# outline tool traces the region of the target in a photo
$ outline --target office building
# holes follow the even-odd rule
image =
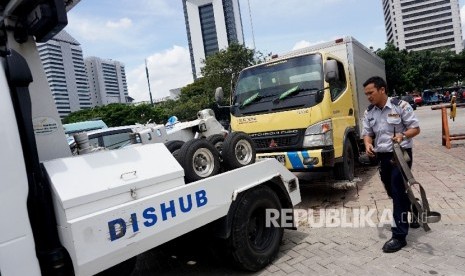
[[[103,59],[96,57],[87,57],[85,60],[85,64],[90,87],[91,101],[94,106],[100,106],[112,103],[128,103],[132,99],[128,96],[128,92],[124,65],[120,62],[108,59]]]
[[[82,50],[79,43],[73,37],[63,30],[52,39],[45,43],[38,44],[39,53],[59,115],[62,118],[75,111],[92,107],[89,91],[88,81],[85,68]]]
[[[460,16],[460,9],[458,0],[382,0],[386,30],[387,41],[393,44],[400,49],[415,50],[430,50],[442,48],[446,48],[459,53],[463,48],[462,32]]]
[[[200,76],[200,70],[202,66],[202,62],[208,56],[217,52],[222,49],[226,49],[230,44],[234,43],[243,44],[244,40],[239,3],[239,0],[182,0],[183,4],[186,28],[192,68],[193,78],[196,79]]]

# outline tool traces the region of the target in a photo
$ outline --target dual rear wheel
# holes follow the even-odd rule
[[[185,183],[193,182],[213,176],[219,173],[222,165],[224,170],[230,170],[246,166],[255,162],[255,156],[256,152],[254,144],[251,138],[243,132],[234,132],[227,135],[226,138],[220,134],[213,135],[204,139],[194,139],[187,142],[177,141],[170,141],[164,144],[171,151],[184,170],[185,174]]]

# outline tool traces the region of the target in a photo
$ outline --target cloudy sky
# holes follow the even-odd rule
[[[181,0],[82,0],[68,15],[69,24],[65,29],[80,42],[85,56],[96,56],[125,63],[129,94],[137,101],[147,101],[149,96],[144,62],[147,58],[152,93],[154,100],[169,95],[169,89],[181,87],[192,82],[192,77],[183,9]],[[330,40],[346,35],[351,35],[364,44],[376,48],[383,48],[386,40],[381,0],[239,0],[241,11],[246,46],[257,50],[263,53],[283,53],[299,47]],[[462,26],[465,26],[465,0],[460,0]]]

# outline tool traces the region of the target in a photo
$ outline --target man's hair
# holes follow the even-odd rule
[[[374,76],[372,77],[371,77],[363,83],[363,87],[365,87],[370,84],[374,84],[374,85],[376,89],[380,89],[380,88],[384,87],[387,92],[387,85],[384,79],[378,76]]]

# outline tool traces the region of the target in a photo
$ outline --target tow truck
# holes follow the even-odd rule
[[[215,153],[205,139],[198,139],[185,143],[181,151],[185,158],[175,158],[162,142],[110,151],[102,151],[75,156],[71,152],[37,51],[36,42],[45,42],[67,25],[67,12],[80,1],[58,0],[7,0],[0,3],[0,113],[0,143],[2,147],[0,158],[0,221],[0,272],[1,276],[18,275],[91,275],[102,273],[130,274],[139,254],[202,227],[212,231],[205,239],[219,238],[225,240],[232,260],[239,268],[257,272],[270,263],[278,252],[284,228],[295,228],[292,208],[301,201],[298,178],[275,160],[265,160],[193,179],[188,184],[185,178],[186,170],[180,160],[193,161],[196,153]],[[232,143],[243,146],[239,134],[231,136]],[[278,220],[268,214],[285,214]],[[232,147],[235,151],[241,147]]]

